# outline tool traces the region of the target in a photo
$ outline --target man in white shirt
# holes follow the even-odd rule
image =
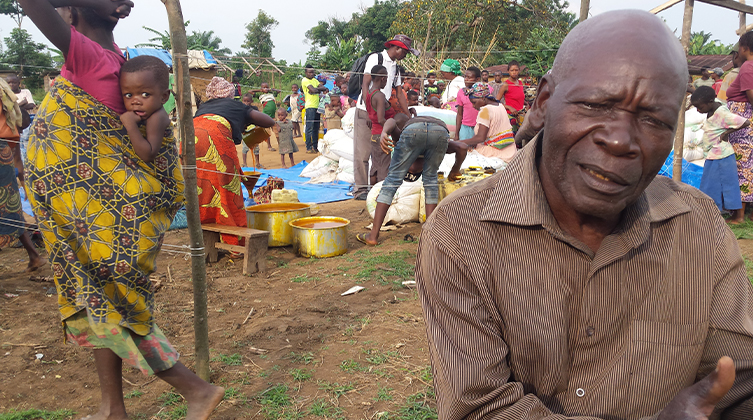
[[[377,165],[386,172],[390,162],[389,154],[384,158],[378,142],[371,142],[371,126],[370,121],[363,98],[363,93],[368,92],[371,82],[371,69],[379,63],[387,69],[388,78],[386,86],[382,91],[388,101],[392,95],[392,88],[395,88],[400,107],[407,113],[409,113],[405,94],[402,89],[402,82],[397,67],[397,62],[403,59],[410,52],[418,57],[419,51],[411,47],[412,39],[405,35],[400,34],[385,43],[386,49],[379,53],[371,54],[367,60],[365,66],[361,94],[357,100],[355,121],[354,140],[354,199],[365,200],[369,190],[369,160],[371,156],[373,147],[379,154],[379,159],[372,158],[372,166]],[[381,62],[378,55],[382,56]]]

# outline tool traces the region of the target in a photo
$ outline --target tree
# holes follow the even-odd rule
[[[307,31],[305,35],[312,48],[308,55],[310,64],[330,69],[343,70],[349,70],[353,62],[360,56],[372,51],[381,51],[384,47],[384,43],[394,35],[390,29],[400,8],[399,0],[388,0],[382,1],[376,0],[374,5],[352,15],[350,20],[342,20],[332,17],[325,21],[319,21],[317,25]],[[325,52],[321,52],[320,48],[326,48]]]
[[[732,44],[728,45],[724,45],[718,40],[711,40],[712,34],[703,31],[699,32],[695,32],[691,33],[689,45],[688,55],[726,55],[730,53],[733,46]]]
[[[221,47],[222,40],[219,37],[215,36],[213,31],[209,31],[193,31],[187,38],[188,46],[189,50],[206,50],[210,52],[226,55],[230,55],[232,51],[228,48]]]
[[[137,48],[146,47],[151,48],[155,48],[167,50],[171,50],[171,40],[170,35],[168,31],[161,32],[153,28],[142,26],[142,28],[146,30],[155,34],[157,36],[150,38],[148,43],[137,44],[135,45]],[[184,23],[187,27],[188,22]]]
[[[21,28],[22,22],[25,15],[17,0],[0,0],[0,14],[7,15],[11,17],[17,24],[19,29]]]
[[[271,30],[275,29],[279,23],[276,19],[259,9],[257,17],[252,21],[246,25],[247,33],[242,47],[248,49],[250,55],[258,57],[272,57],[272,52],[274,45],[271,39]]]
[[[421,45],[431,56],[444,54],[457,58],[491,50],[503,51],[520,49],[524,46],[535,46],[538,42],[527,39],[534,33],[545,35],[547,42],[559,43],[569,31],[576,16],[566,10],[568,3],[561,0],[508,0],[488,1],[466,0],[411,0],[403,2],[391,28],[392,33],[405,33],[422,44],[428,38],[427,45]],[[504,60],[504,54],[492,54],[491,60]]]
[[[4,39],[6,46],[4,52],[0,58],[2,62],[15,65],[13,69],[17,69],[21,74],[22,78],[26,79],[26,84],[33,88],[38,88],[42,86],[44,72],[52,68],[52,59],[49,54],[44,51],[48,48],[43,44],[34,42],[28,32],[24,29],[14,28],[11,32],[9,37]]]

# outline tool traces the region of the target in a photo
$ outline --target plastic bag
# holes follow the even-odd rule
[[[393,198],[392,203],[385,217],[383,225],[391,222],[394,224],[402,224],[419,221],[420,192],[423,186],[421,181],[410,182],[406,182],[401,185],[396,192]],[[383,182],[379,182],[372,187],[367,197],[366,203],[368,212],[373,219],[376,206],[376,200],[382,187]]]
[[[336,160],[330,159],[324,156],[318,156],[310,163],[303,169],[299,176],[309,178],[314,178],[318,177],[323,174],[330,172],[336,172],[338,165],[338,161]]]

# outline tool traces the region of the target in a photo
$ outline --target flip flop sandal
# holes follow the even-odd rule
[[[423,172],[418,173],[415,173],[407,172],[405,176],[404,177],[404,181],[409,182],[414,182],[418,180],[421,177],[422,173]]]
[[[376,246],[376,244],[371,244],[366,241],[366,236],[367,238],[368,233],[359,233],[356,235],[356,239],[360,242],[368,246]]]
[[[274,147],[270,147],[269,146],[268,151],[275,151],[278,149],[272,148]]]

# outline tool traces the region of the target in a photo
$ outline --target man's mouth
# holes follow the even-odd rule
[[[616,174],[597,167],[591,166],[580,165],[586,185],[590,188],[603,194],[609,195],[620,194],[631,184],[627,180]]]

